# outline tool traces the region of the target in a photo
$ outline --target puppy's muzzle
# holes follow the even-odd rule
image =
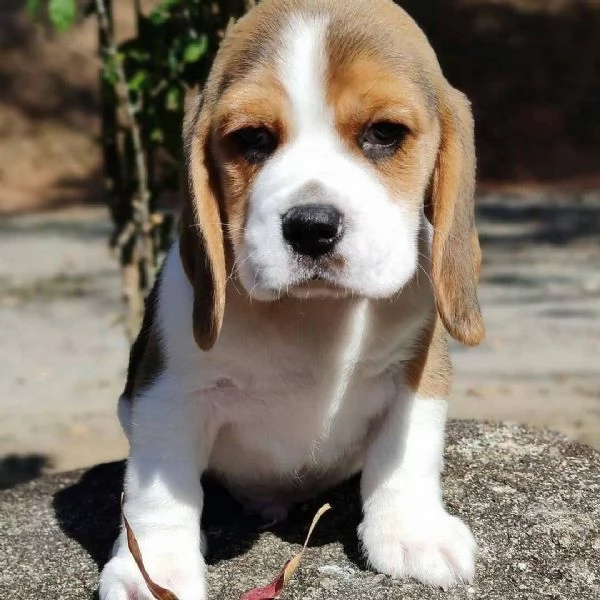
[[[344,228],[344,218],[341,212],[331,204],[306,204],[291,208],[282,216],[282,227],[283,237],[295,253],[301,255],[316,259],[331,253],[343,236]]]

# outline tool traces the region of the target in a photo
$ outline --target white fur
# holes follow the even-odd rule
[[[353,157],[344,147],[335,128],[331,112],[325,101],[323,64],[326,64],[324,42],[327,20],[323,18],[309,20],[292,18],[289,28],[285,31],[279,67],[280,78],[289,99],[293,124],[291,139],[265,165],[256,179],[250,195],[244,241],[236,261],[240,281],[253,297],[263,300],[273,299],[311,277],[312,271],[305,265],[301,268],[297,257],[287,245],[282,234],[281,217],[289,208],[307,201],[335,205],[345,217],[345,233],[335,251],[344,261],[344,266],[320,272],[321,277],[341,288],[371,298],[385,298],[399,291],[412,276],[417,266],[417,240],[420,222],[418,214],[411,214],[402,198],[392,197],[373,168]],[[319,187],[318,199],[305,193],[307,186]]]
[[[427,584],[448,588],[457,581],[469,582],[473,580],[476,544],[470,531],[459,519],[448,514],[443,506],[440,487],[447,404],[446,400],[413,397],[393,406],[378,437],[367,452],[361,484],[365,518],[358,531],[368,560],[372,568],[396,577],[414,577]]]
[[[130,414],[131,421],[123,427],[129,432],[130,454],[126,472],[124,513],[136,535],[146,567],[157,583],[174,591],[181,600],[203,600],[206,596],[205,567],[201,552],[202,540],[199,526],[203,501],[199,475],[206,466],[212,442],[201,425],[205,419],[201,406],[191,402],[182,380],[174,373],[167,372],[152,386],[142,393],[133,405]],[[102,573],[99,596],[103,599],[119,600],[133,597],[127,591],[137,591],[136,599],[152,598],[128,550],[124,531],[115,544],[113,557]],[[121,415],[126,419],[126,412],[121,410]]]
[[[336,136],[324,99],[321,66],[326,20],[293,20],[282,44],[280,73],[293,107],[295,130],[292,142],[263,167],[252,192],[243,256],[238,257],[240,279],[253,296],[272,300],[304,275],[281,239],[280,214],[299,200],[297,191],[314,180],[346,216],[347,230],[340,247],[346,267],[329,275],[333,282],[354,292],[353,296],[301,300],[284,295],[265,312],[263,303],[251,303],[229,283],[223,328],[214,349],[203,354],[194,343],[191,324],[193,293],[175,246],[167,257],[159,292],[156,316],[166,365],[162,374],[135,399],[131,410],[121,405],[120,416],[132,446],[125,479],[125,513],[136,534],[150,576],[184,600],[203,600],[207,597],[200,522],[204,500],[199,477],[207,468],[218,472],[235,495],[258,505],[270,502],[286,506],[350,476],[364,466],[362,489],[366,517],[359,530],[368,560],[376,569],[394,576],[413,576],[425,582],[443,586],[472,578],[474,545],[467,527],[444,511],[439,484],[445,415],[445,401],[416,398],[405,385],[401,365],[414,356],[415,345],[434,310],[432,289],[426,276],[408,286],[417,266],[417,236],[424,227],[423,216],[410,217],[371,171],[346,153]],[[101,578],[100,600],[151,599],[121,534]]]

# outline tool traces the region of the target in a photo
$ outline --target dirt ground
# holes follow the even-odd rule
[[[118,273],[105,241],[111,225],[102,209],[72,210],[7,218],[0,223],[0,328],[2,332],[0,392],[0,483],[29,477],[45,470],[61,470],[124,457],[127,448],[115,415],[116,401],[124,381],[128,345],[122,328]],[[600,448],[600,247],[597,233],[600,227],[600,191],[568,195],[489,193],[479,198],[478,217],[485,258],[480,296],[487,324],[487,340],[475,350],[452,346],[456,382],[450,410],[453,416],[522,422],[555,429]]]

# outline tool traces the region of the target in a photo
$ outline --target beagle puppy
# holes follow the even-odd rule
[[[268,520],[278,520],[294,504],[362,471],[361,488],[364,518],[357,532],[368,565],[381,573],[443,587],[473,580],[476,544],[467,525],[444,510],[440,486],[450,373],[446,333],[468,346],[478,344],[485,335],[476,292],[480,266],[480,249],[474,222],[475,165],[472,116],[467,98],[448,84],[425,36],[407,14],[390,0],[263,0],[234,26],[223,41],[202,94],[187,103],[184,132],[189,191],[183,209],[180,237],[169,253],[148,304],[142,331],[132,350],[127,384],[118,410],[131,447],[126,471],[124,512],[136,534],[149,574],[183,600],[207,599],[203,536],[200,527],[204,498],[199,476],[207,470],[217,474],[236,498]],[[122,532],[101,575],[100,600],[151,599]]]

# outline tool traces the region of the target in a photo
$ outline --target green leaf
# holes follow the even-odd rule
[[[104,63],[103,68],[103,75],[105,80],[112,85],[115,86],[118,80],[118,76],[116,68],[115,61],[111,58],[107,58]]]
[[[148,14],[148,20],[155,25],[161,25],[167,22],[171,17],[169,13],[168,8],[161,5],[158,6]]]
[[[156,143],[160,143],[163,141],[164,137],[163,132],[161,129],[157,127],[151,131],[150,137],[151,141],[155,142]]]
[[[48,14],[51,22],[57,30],[64,31],[70,28],[75,23],[77,12],[76,0],[49,0],[48,7]]]
[[[170,12],[174,9],[179,5],[183,4],[182,0],[163,0],[155,10],[161,10],[166,13]]]
[[[149,74],[145,71],[137,71],[133,76],[128,82],[128,86],[130,90],[140,91],[146,87],[149,79]]]
[[[150,60],[152,57],[148,52],[138,48],[126,49],[125,54],[128,60],[133,61],[140,63]]]
[[[185,47],[184,54],[184,61],[187,63],[194,63],[198,61],[205,54],[208,49],[208,38],[205,34],[198,39],[191,42]]]
[[[175,111],[179,110],[181,103],[183,99],[183,94],[181,88],[175,86],[169,87],[166,97],[166,109],[169,111]]]
[[[35,18],[38,16],[40,7],[41,0],[27,0],[26,8],[27,12],[31,18]]]
[[[172,48],[167,52],[167,66],[169,71],[172,75],[176,75],[179,71],[180,63],[180,58],[177,52]]]

